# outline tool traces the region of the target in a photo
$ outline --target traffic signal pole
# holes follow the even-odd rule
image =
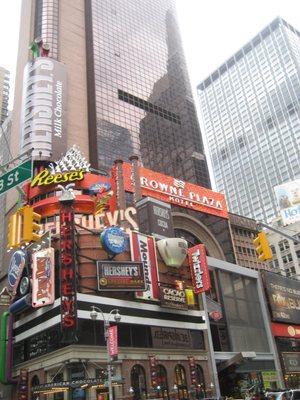
[[[300,244],[300,240],[299,239],[292,237],[294,236],[289,235],[282,231],[266,224],[264,222],[259,221],[257,224],[258,229],[262,227],[264,227],[287,238],[293,241],[298,244]]]

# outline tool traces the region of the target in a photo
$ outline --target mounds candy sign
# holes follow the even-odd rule
[[[153,197],[162,201],[198,211],[215,215],[225,218],[228,218],[228,211],[224,195],[206,188],[171,177],[142,167],[140,167],[140,182],[143,196],[148,196]],[[131,176],[131,165],[123,162],[124,185],[126,191],[133,192],[133,184]]]

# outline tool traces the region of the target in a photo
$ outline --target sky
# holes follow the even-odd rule
[[[281,16],[300,31],[299,15],[300,11],[300,0],[176,0],[180,28],[192,86],[195,95],[196,86],[253,37],[277,16]],[[11,71],[12,85],[14,80],[19,30],[20,10],[21,0],[0,0],[0,65]],[[12,105],[12,95],[9,103]],[[152,1],[150,0],[138,0],[142,1]]]

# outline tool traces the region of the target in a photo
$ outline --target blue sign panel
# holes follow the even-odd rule
[[[127,239],[126,235],[122,229],[118,227],[110,227],[103,231],[100,236],[100,239],[104,249],[110,254],[114,255],[119,254],[125,251],[127,247]]]
[[[23,250],[18,250],[13,253],[13,254],[10,261],[8,269],[8,283],[13,290],[16,291],[17,287],[23,271],[26,261],[26,254]]]

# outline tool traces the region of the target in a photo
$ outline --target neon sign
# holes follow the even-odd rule
[[[60,277],[61,311],[61,317],[62,343],[66,343],[69,344],[77,341],[76,333],[77,327],[77,314],[76,281],[75,247],[74,234],[74,212],[72,206],[69,204],[62,204],[60,214]]]
[[[44,169],[35,176],[31,183],[31,187],[38,186],[43,186],[53,184],[57,184],[66,183],[83,180],[84,178],[85,170],[81,169],[77,171],[61,172],[52,175],[48,169]]]

